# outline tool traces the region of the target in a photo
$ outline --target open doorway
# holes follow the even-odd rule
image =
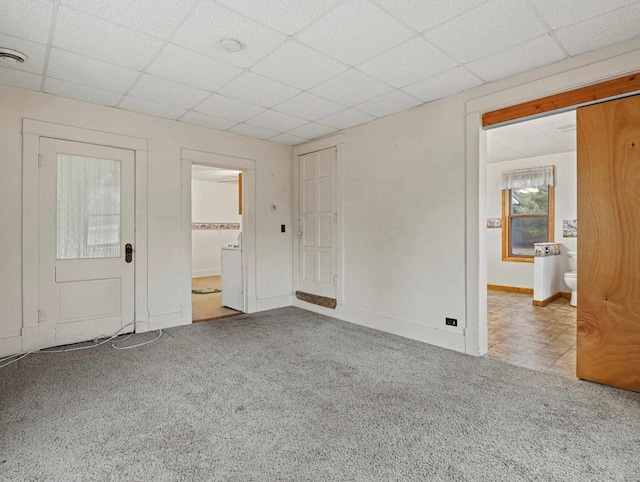
[[[191,168],[191,205],[192,251],[191,256],[192,292],[192,321],[198,322],[242,314],[244,307],[244,295],[242,270],[242,175],[240,171],[193,164]]]
[[[488,356],[501,361],[542,371],[574,377],[576,372],[577,286],[577,166],[576,111],[570,111],[491,129],[487,133],[487,225],[486,236],[487,256]]]

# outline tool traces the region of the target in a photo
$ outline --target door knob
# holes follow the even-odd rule
[[[133,254],[133,248],[131,243],[127,243],[125,246],[125,259],[126,263],[130,263],[132,262]]]

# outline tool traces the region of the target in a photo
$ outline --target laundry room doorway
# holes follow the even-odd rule
[[[242,171],[192,164],[191,197],[192,227],[192,318],[193,322],[205,321],[240,314],[244,308],[242,284],[242,183]]]
[[[216,154],[187,150],[182,151],[182,299],[184,319],[196,322],[212,320],[255,311],[255,222],[253,206],[255,201],[255,178],[254,161]]]

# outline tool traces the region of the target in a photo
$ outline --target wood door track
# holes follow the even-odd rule
[[[299,300],[314,304],[331,309],[335,309],[337,305],[337,301],[335,298],[331,298],[318,295],[311,294],[299,291],[296,291],[296,296]]]

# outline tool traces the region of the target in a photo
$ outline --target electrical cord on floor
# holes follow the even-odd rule
[[[0,363],[10,360],[6,363],[0,365],[0,369],[18,361],[33,353],[39,354],[52,353],[63,353],[95,348],[109,342],[119,336],[123,330],[132,325],[136,326],[137,322],[132,322],[127,324],[111,335],[101,336],[96,339],[97,341],[92,345],[78,347],[58,350],[48,349],[35,349],[22,354],[16,354],[0,359]],[[119,347],[112,343],[110,344],[114,349],[123,350],[143,346],[154,342],[161,338],[163,333],[162,329],[158,329],[159,335],[152,340],[137,344],[124,347]],[[125,339],[120,341],[126,341],[133,335],[133,331]]]

